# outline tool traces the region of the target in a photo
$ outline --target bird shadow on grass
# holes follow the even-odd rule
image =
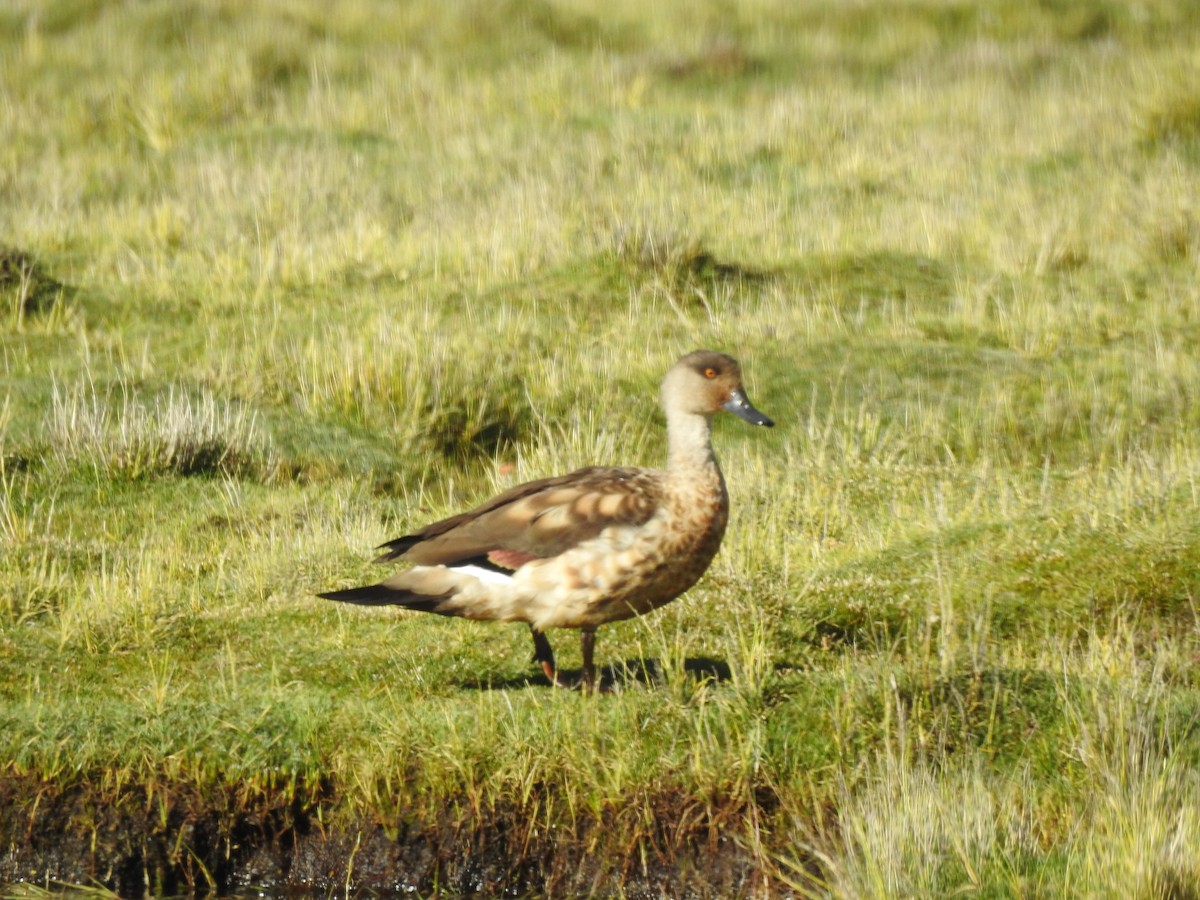
[[[667,675],[659,659],[636,658],[602,667],[598,672],[599,687],[601,692],[618,690],[637,684],[649,685],[665,683]],[[484,690],[510,690],[534,687],[551,687],[549,679],[539,672],[531,671],[529,674],[502,679],[481,677],[458,682],[458,686],[465,689]],[[711,680],[721,682],[731,679],[731,669],[724,660],[707,657],[693,657],[684,660],[684,672],[698,681]],[[581,669],[560,669],[558,675],[563,683],[574,688],[580,684],[582,673]]]

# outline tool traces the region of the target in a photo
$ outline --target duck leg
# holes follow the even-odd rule
[[[587,693],[592,693],[596,688],[596,676],[594,662],[594,648],[596,632],[596,628],[583,628],[581,632],[582,674],[582,688]]]
[[[557,672],[553,652],[550,644],[544,633],[530,625],[535,650],[532,661],[540,663],[542,670],[553,686],[563,686],[557,677]]]

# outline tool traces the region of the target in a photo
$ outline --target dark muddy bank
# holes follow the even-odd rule
[[[141,786],[101,792],[88,785],[54,786],[19,776],[0,781],[0,882],[101,884],[127,897],[160,894],[227,892],[256,886],[283,893],[327,893],[349,887],[364,892],[506,896],[611,894],[621,892],[632,897],[717,897],[776,894],[779,888],[732,835],[742,831],[741,812],[730,809],[720,816],[686,829],[686,804],[664,799],[656,829],[632,839],[601,822],[575,829],[535,829],[518,810],[495,810],[476,816],[444,814],[405,823],[358,820],[334,812],[338,800],[328,786],[304,791],[242,793],[229,787],[216,792]]]

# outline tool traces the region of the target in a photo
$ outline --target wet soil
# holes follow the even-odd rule
[[[532,827],[519,810],[496,810],[474,815],[450,814],[387,822],[345,815],[331,786],[319,785],[275,791],[132,785],[101,791],[89,784],[53,785],[25,776],[0,777],[0,884],[18,882],[102,885],[126,897],[191,893],[227,893],[254,886],[278,894],[328,894],[334,890],[380,894],[526,896],[624,895],[633,898],[770,895],[777,891],[750,853],[730,836],[739,830],[734,821],[709,821],[690,830],[680,827],[682,810],[663,797],[660,829],[628,839],[598,821],[594,826],[549,831]]]

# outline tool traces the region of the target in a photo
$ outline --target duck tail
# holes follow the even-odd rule
[[[397,605],[408,609],[444,615],[456,615],[457,613],[446,607],[446,601],[453,595],[446,593],[435,595],[426,595],[381,583],[379,584],[317,594],[321,598],[358,605],[369,606]]]

